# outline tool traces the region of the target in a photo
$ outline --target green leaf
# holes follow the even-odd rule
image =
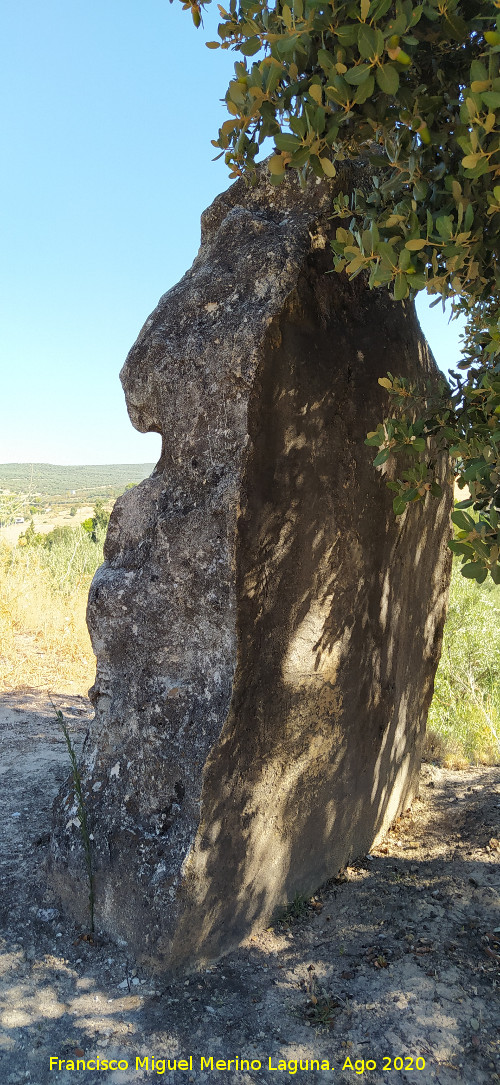
[[[318,62],[322,68],[325,73],[329,75],[333,71],[335,67],[334,58],[331,53],[324,49],[318,49]]]
[[[372,18],[377,21],[383,17],[387,12],[391,6],[393,0],[372,0],[371,10],[372,12]]]
[[[470,68],[470,77],[471,81],[480,81],[489,79],[487,70],[484,64],[476,59],[472,61]]]
[[[464,220],[464,224],[465,230],[469,230],[471,228],[474,221],[474,208],[472,203],[469,203],[467,207]]]
[[[448,542],[449,549],[455,554],[462,556],[468,557],[472,557],[473,552],[471,547],[468,543],[461,542],[454,540],[452,540]]]
[[[307,127],[305,118],[303,116],[299,117],[290,117],[290,126],[294,134],[302,138],[306,135]]]
[[[358,37],[358,28],[357,24],[346,24],[346,25],[334,28],[334,33],[338,39],[340,44],[346,47],[356,44]]]
[[[285,163],[284,159],[282,155],[272,155],[268,162],[268,168],[270,173],[274,176],[283,175],[285,171]]]
[[[481,98],[483,102],[487,105],[489,109],[494,110],[498,109],[500,106],[500,93],[496,91],[486,91],[481,94]]]
[[[253,56],[260,50],[261,46],[261,41],[258,36],[254,36],[239,44],[239,50],[243,55],[248,56]]]
[[[405,501],[399,496],[393,500],[393,510],[395,515],[398,516],[405,512],[407,505]]]
[[[275,47],[277,52],[280,57],[284,57],[289,56],[294,53],[297,47],[297,33],[284,35],[277,43]]]
[[[405,33],[408,27],[408,18],[406,14],[400,11],[396,17],[397,18],[392,18],[386,27],[386,36],[399,36]]]
[[[371,66],[367,64],[361,64],[349,69],[344,73],[343,78],[351,85],[358,85],[363,82],[369,75],[371,70]]]
[[[288,151],[296,151],[301,145],[301,141],[298,137],[288,133],[278,133],[274,138],[275,145],[279,150]]]
[[[478,163],[482,157],[482,152],[476,152],[476,153],[468,155],[463,158],[461,162],[462,166],[466,169],[473,169]]]
[[[373,76],[370,75],[355,89],[354,100],[357,104],[362,104],[373,96],[375,84],[375,80]]]
[[[309,86],[309,94],[317,104],[321,105],[323,100],[322,89],[320,85],[316,83],[314,83]]]
[[[455,12],[448,11],[444,19],[444,28],[452,38],[461,43],[467,39],[469,31],[466,21]]]
[[[286,4],[283,4],[281,11],[281,15],[284,23],[287,29],[291,31],[293,26],[292,15],[290,7]]]
[[[382,53],[384,49],[384,40],[381,31],[365,24],[361,24],[358,33],[358,49],[361,57],[368,59],[374,59],[379,57]]]
[[[456,510],[452,513],[451,518],[452,522],[460,529],[468,532],[474,530],[475,526],[475,523],[471,516],[459,510]]]
[[[475,580],[480,584],[484,582],[488,574],[488,570],[482,562],[472,562],[462,566],[460,571],[464,577]]]
[[[350,89],[348,85],[342,77],[337,75],[332,79],[332,84],[326,87],[325,93],[328,98],[339,104],[343,104],[347,102],[348,96],[350,96]]]
[[[399,88],[399,74],[396,68],[392,64],[388,63],[377,68],[376,74],[376,80],[379,87],[384,93],[391,95],[395,95]]]
[[[402,300],[408,296],[409,290],[405,275],[400,272],[396,274],[394,282],[394,300]]]
[[[270,65],[266,81],[265,88],[268,94],[272,95],[276,89],[280,80],[282,73],[282,65],[277,61],[273,59],[273,63]]]
[[[246,89],[237,81],[232,81],[229,85],[228,90],[228,94],[231,101],[237,105],[245,105]]]
[[[383,449],[375,458],[373,461],[373,466],[379,466],[385,463],[389,457],[391,453],[391,449]]]
[[[387,390],[392,392],[393,385],[393,381],[388,378],[378,378],[378,384]]]
[[[419,251],[423,249],[427,245],[427,240],[422,238],[416,239],[411,239],[405,243],[405,248],[411,251]]]
[[[441,237],[445,240],[449,240],[453,233],[453,221],[451,216],[439,216],[436,221],[436,227]]]
[[[310,154],[309,146],[305,146],[294,152],[290,161],[290,165],[296,168],[301,168],[308,162]]]
[[[323,157],[319,159],[324,174],[328,177],[332,178],[336,176],[336,170],[335,166],[331,160],[327,158]]]
[[[357,274],[364,268],[365,264],[365,260],[364,256],[360,254],[359,256],[354,257],[346,267],[346,271],[349,276],[353,276]]]
[[[413,190],[413,195],[415,200],[420,201],[424,200],[428,193],[429,189],[429,185],[425,179],[421,179],[415,182]]]

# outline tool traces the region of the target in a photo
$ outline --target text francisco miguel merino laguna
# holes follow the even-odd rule
[[[201,1071],[214,1071],[235,1070],[258,1071],[262,1069],[262,1061],[258,1059],[251,1060],[240,1058],[224,1060],[200,1056],[193,1059],[192,1055],[185,1059],[161,1059],[148,1056],[135,1058],[135,1066],[129,1067],[128,1060],[102,1059],[62,1059],[52,1056],[50,1062],[50,1071],[82,1071],[89,1070],[106,1071],[134,1069],[143,1069],[160,1075],[169,1071],[185,1071],[198,1069],[197,1062]],[[307,1070],[334,1070],[334,1066],[327,1059],[294,1060],[286,1061],[269,1056],[266,1069],[292,1073],[296,1073],[298,1069]]]

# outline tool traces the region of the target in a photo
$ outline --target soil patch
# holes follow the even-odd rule
[[[379,847],[323,887],[310,902],[297,899],[282,920],[210,969],[169,984],[136,968],[126,948],[100,939],[92,946],[67,919],[45,884],[43,874],[53,799],[68,770],[67,750],[50,701],[42,692],[26,690],[0,696],[1,923],[0,964],[0,1080],[3,1085],[75,1085],[148,1085],[158,1081],[204,1085],[220,1080],[240,1085],[294,1080],[309,1085],[362,1081],[369,1085],[478,1084],[500,1081],[500,767],[480,767],[457,772],[426,764],[422,769],[420,796]],[[86,698],[64,695],[53,700],[65,716],[77,750],[81,748],[91,710]]]

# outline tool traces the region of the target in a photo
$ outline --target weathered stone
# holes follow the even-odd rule
[[[364,280],[329,274],[332,183],[314,183],[303,193],[292,178],[276,190],[262,173],[254,189],[237,182],[202,217],[202,247],[190,271],[163,297],[142,330],[121,372],[131,419],[138,430],[162,433],[162,456],[153,476],[125,494],[114,506],[102,565],[91,586],[88,619],[98,667],[92,698],[97,713],[86,744],[82,772],[93,840],[97,926],[127,943],[135,955],[159,969],[194,967],[234,947],[297,893],[310,893],[352,858],[361,855],[415,793],[421,743],[439,654],[447,587],[450,495],[411,508],[396,522],[388,489],[363,440],[386,410],[386,395],[376,381],[388,370],[418,379],[437,373],[410,304],[394,304],[386,291],[369,291]],[[84,920],[87,890],[70,783],[59,796],[52,850],[52,879],[69,906]]]

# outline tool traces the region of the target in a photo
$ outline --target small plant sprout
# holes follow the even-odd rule
[[[94,893],[93,870],[91,840],[88,827],[87,816],[82,788],[82,784],[76,755],[62,711],[53,707],[65,739],[71,764],[75,799],[77,804],[77,814],[83,848],[89,888],[88,899],[89,903],[90,935],[94,934],[95,927],[94,922]]]
[[[290,902],[284,907],[278,910],[275,916],[273,923],[288,927],[296,920],[304,918],[310,908],[310,903],[309,898],[300,893],[296,893],[292,902]]]

